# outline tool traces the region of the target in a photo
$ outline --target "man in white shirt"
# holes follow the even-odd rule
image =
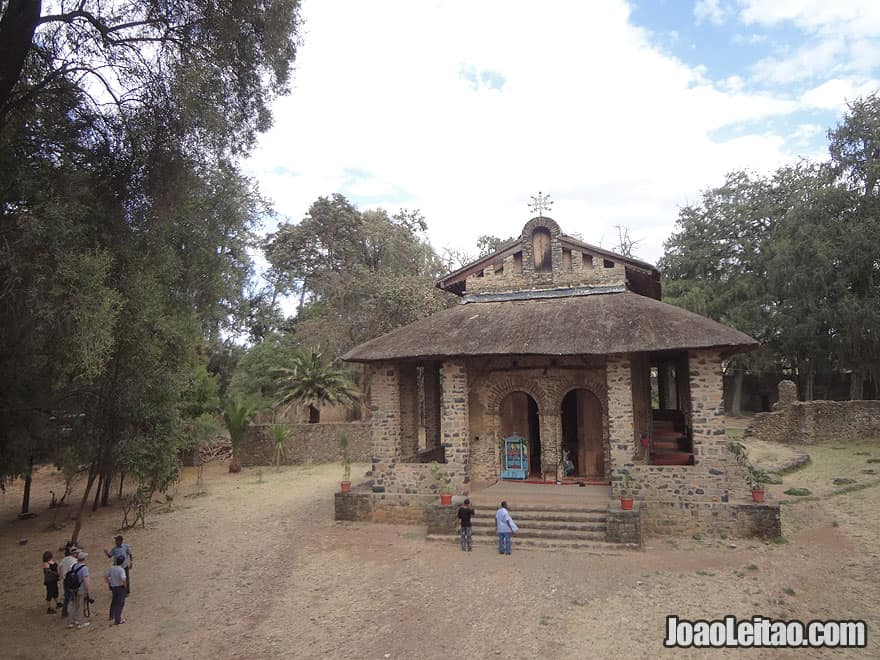
[[[62,586],[64,583],[64,578],[76,562],[76,555],[79,549],[74,545],[70,545],[65,548],[65,555],[59,565],[59,571],[61,576]],[[69,603],[73,598],[73,593],[64,587],[64,597],[61,615],[63,619],[68,616]]]
[[[498,536],[498,546],[499,554],[511,555],[511,534],[518,533],[518,528],[507,510],[507,502],[502,500],[500,508],[496,511],[496,525]]]

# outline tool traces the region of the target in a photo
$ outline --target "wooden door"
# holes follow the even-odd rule
[[[513,392],[505,397],[501,405],[501,437],[506,438],[515,434],[529,440],[529,426],[528,405],[529,395],[523,392]]]
[[[587,390],[579,389],[577,393],[578,461],[578,468],[579,476],[600,477],[605,476],[605,463],[603,435],[602,412],[601,404],[596,396]]]

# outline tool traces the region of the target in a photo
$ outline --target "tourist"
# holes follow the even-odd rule
[[[58,581],[60,580],[58,565],[53,559],[53,554],[50,550],[43,553],[43,582],[46,589],[46,593],[47,613],[54,614],[61,605],[58,601],[59,595]],[[54,608],[52,605],[54,600]]]
[[[498,536],[498,546],[499,554],[511,555],[511,534],[518,533],[518,528],[508,511],[506,501],[502,501],[500,507],[497,511],[495,516]]]
[[[68,542],[64,551],[65,555],[59,566],[59,572],[62,584],[67,574],[76,562],[76,555],[79,550],[73,542]],[[73,599],[74,593],[66,587],[64,587],[64,597],[61,614],[62,618],[67,618],[69,611],[69,604]]]
[[[125,558],[122,565],[125,573],[126,581],[126,594],[130,596],[130,569],[132,565],[133,554],[129,545],[123,542],[123,536],[117,535],[115,538],[115,547],[110,550],[105,550],[105,554],[115,562],[117,557],[121,556]]]
[[[126,622],[122,617],[122,611],[124,607],[126,596],[126,575],[123,566],[125,559],[122,555],[115,556],[115,562],[106,573],[106,579],[112,594],[110,609],[110,619],[114,621],[116,625]]]
[[[460,542],[462,551],[471,551],[472,547],[472,528],[471,519],[475,512],[471,506],[469,499],[465,499],[463,505],[458,509],[457,516],[460,521]]]
[[[88,554],[83,551],[79,551],[77,555],[77,563],[70,569],[77,577],[79,582],[79,586],[73,594],[73,619],[67,628],[83,628],[90,625],[89,621],[85,621],[85,607],[87,602],[91,604],[90,589],[89,570],[86,562],[88,558]]]

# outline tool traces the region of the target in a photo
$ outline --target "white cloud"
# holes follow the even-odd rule
[[[765,26],[775,26],[785,22],[791,22],[800,29],[849,37],[864,36],[877,36],[880,32],[880,3],[873,0],[740,0],[741,11],[740,18],[747,24],[755,23]]]
[[[280,212],[298,221],[317,197],[335,192],[368,199],[362,207],[420,208],[428,221],[433,245],[473,249],[478,234],[516,235],[528,218],[528,197],[542,189],[554,198],[553,215],[566,232],[580,232],[586,241],[614,245],[614,224],[628,225],[634,237],[646,236],[638,251],[644,259],[657,260],[682,203],[721,181],[726,171],[743,167],[767,172],[793,157],[784,138],[766,130],[718,144],[711,136],[723,126],[785,116],[806,103],[828,102],[818,91],[812,101],[749,91],[737,75],[717,85],[706,79],[703,67],[687,65],[651,44],[648,33],[631,25],[627,2],[584,3],[446,2],[431,4],[400,0],[376,4],[309,0],[304,5],[307,33],[297,61],[294,93],[276,104],[276,126],[263,139],[247,167]],[[462,77],[463,66],[474,76]]]
[[[845,110],[847,103],[871,93],[880,88],[880,81],[872,80],[857,82],[851,80],[831,79],[805,92],[801,97],[800,101],[803,106],[825,110],[829,110],[841,112]]]
[[[704,21],[708,21],[716,25],[721,25],[724,21],[727,12],[724,8],[720,6],[719,0],[697,0],[694,7],[694,15],[698,24]]]

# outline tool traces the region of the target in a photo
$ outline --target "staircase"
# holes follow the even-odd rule
[[[606,505],[595,504],[581,505],[557,504],[549,505],[518,505],[510,512],[520,531],[513,538],[513,548],[534,548],[587,550],[604,554],[637,548],[628,544],[606,542]],[[497,504],[476,501],[472,502],[476,512],[472,520],[474,545],[497,546],[495,519]],[[428,540],[458,545],[460,537],[456,534],[428,534]]]
[[[652,438],[650,448],[650,463],[654,465],[692,465],[694,461],[693,448],[681,411],[673,410],[653,410]]]

